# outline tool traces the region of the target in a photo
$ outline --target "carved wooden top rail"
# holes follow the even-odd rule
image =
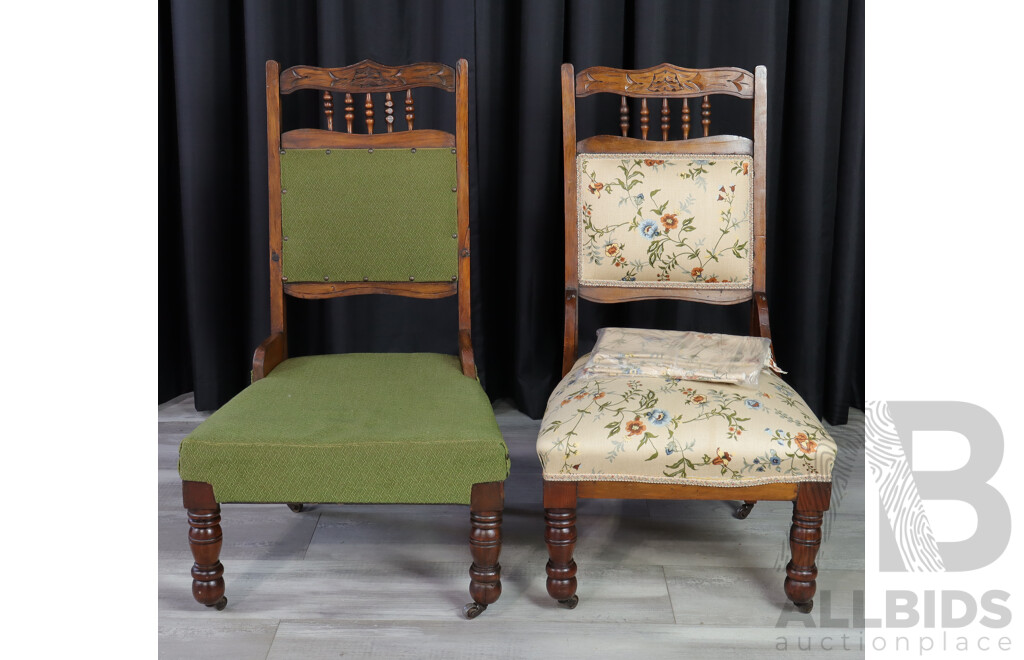
[[[455,73],[453,68],[445,64],[429,62],[398,66],[388,66],[368,59],[349,66],[337,68],[326,68],[307,66],[292,66],[280,74],[280,90],[283,95],[302,89],[317,89],[327,91],[341,91],[353,93],[403,91],[416,87],[437,87],[449,92],[455,92]]]
[[[713,94],[725,94],[752,100],[754,92],[754,74],[743,69],[732,67],[724,67],[705,69],[690,69],[663,63],[646,69],[630,70],[598,66],[585,69],[575,75],[575,93],[578,98],[601,92],[613,93],[636,98],[651,97],[691,98]]]
[[[279,80],[280,94],[288,94],[303,89],[322,90],[322,104],[328,131],[334,131],[334,92],[344,93],[346,132],[352,135],[356,106],[352,93],[365,94],[364,109],[366,134],[373,135],[375,116],[372,93],[384,93],[384,123],[387,133],[393,133],[396,119],[392,92],[405,91],[405,106],[406,132],[414,131],[415,111],[412,89],[418,87],[436,87],[448,92],[455,92],[456,84],[455,69],[442,63],[425,62],[391,67],[368,59],[347,67],[329,68],[299,65],[291,67],[280,73]],[[421,132],[413,137],[392,139],[393,144],[381,143],[376,146],[406,146],[411,147],[454,146],[454,136],[434,131],[427,133]],[[286,147],[340,147],[346,145],[335,138],[325,143],[318,129],[301,129],[285,134]],[[358,140],[350,146],[372,146]]]
[[[703,135],[706,139],[710,135],[711,113],[710,95],[721,94],[747,99],[754,99],[754,74],[741,68],[727,67],[691,69],[664,63],[645,69],[628,70],[599,66],[585,69],[574,76],[574,93],[577,98],[599,93],[620,94],[620,127],[622,138],[627,137],[629,130],[629,108],[626,97],[641,98],[640,121],[642,140],[646,141],[650,125],[650,113],[647,98],[661,98],[660,123],[663,141],[668,141],[671,117],[669,98],[683,98],[680,118],[684,141],[690,138],[691,118],[688,98],[701,97],[700,113]]]

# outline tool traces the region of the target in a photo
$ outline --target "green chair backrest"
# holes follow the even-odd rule
[[[456,149],[445,148],[307,149],[284,149],[281,158],[282,200],[282,269],[287,282],[451,282],[457,279],[458,265],[456,170]]]

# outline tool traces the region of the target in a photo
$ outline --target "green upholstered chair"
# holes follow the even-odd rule
[[[823,511],[829,509],[836,444],[799,395],[774,373],[762,370],[757,387],[668,378],[639,368],[635,352],[619,374],[595,376],[577,354],[577,306],[580,298],[599,303],[661,298],[727,305],[750,302],[752,336],[770,339],[766,290],[766,69],[758,66],[754,73],[737,68],[685,69],[667,63],[638,71],[595,67],[575,73],[570,63],[562,66],[563,143],[565,190],[565,320],[563,378],[549,399],[536,446],[543,468],[549,594],[567,607],[576,607],[576,510],[578,498],[742,500],[736,517],[745,518],[758,499],[794,502],[785,593],[804,613],[812,608]],[[599,135],[576,141],[576,99],[597,93],[620,94],[621,136]],[[752,138],[710,134],[711,95],[725,94],[753,101]],[[629,97],[640,99],[640,139],[629,137]],[[690,138],[690,99],[700,99],[701,137]],[[660,111],[660,140],[648,140],[650,99]],[[677,139],[670,140],[674,111],[682,120]]]
[[[280,72],[278,62],[268,61],[266,67],[270,206],[271,335],[255,350],[251,385],[213,414],[180,444],[179,464],[193,556],[193,594],[198,602],[221,610],[226,605],[221,549],[220,503],[286,503],[299,513],[305,503],[366,503],[469,504],[472,602],[464,610],[471,619],[499,598],[503,484],[509,470],[508,453],[488,399],[476,377],[470,334],[468,140],[468,65],[461,59],[455,68],[431,62],[391,68],[371,61],[336,69],[299,66]],[[284,296],[315,299],[359,294],[389,294],[424,298],[459,297],[458,356],[434,354],[344,354],[288,358]],[[414,129],[413,87],[436,86],[456,96],[456,133]],[[299,90],[321,90],[328,128],[281,131],[280,95]],[[405,91],[406,130],[396,131],[392,94]],[[384,132],[373,133],[373,93],[384,94]],[[334,97],[344,92],[347,131],[334,131]],[[360,94],[367,133],[353,133],[354,94]]]

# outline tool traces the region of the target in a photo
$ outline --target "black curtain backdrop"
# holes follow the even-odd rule
[[[469,59],[470,70],[473,338],[481,378],[491,398],[508,397],[536,419],[560,376],[563,321],[563,224],[559,64],[644,68],[664,61],[688,67],[767,65],[769,86],[768,289],[774,344],[787,379],[818,413],[833,423],[845,423],[849,406],[864,407],[864,2],[797,1],[541,0],[518,2],[451,0],[405,2],[397,0],[204,2],[161,2],[159,27],[160,241],[159,395],[162,401],[193,389],[198,409],[215,409],[248,384],[252,351],[269,333],[264,65],[267,58],[291,65],[343,66],[368,58],[388,64]],[[456,298],[436,301],[366,296],[324,301],[287,300],[291,355],[371,351],[456,353]],[[662,300],[606,305],[580,301],[580,351],[591,348],[597,328],[615,325],[748,333],[749,304],[720,307]],[[618,133],[617,97],[603,94],[578,101],[579,136]],[[751,136],[751,102],[727,97],[712,97],[712,132]],[[417,95],[417,127],[454,130],[454,99],[435,89]],[[317,125],[316,93],[300,92],[284,98],[284,129]],[[678,107],[673,107],[673,131],[678,131]]]

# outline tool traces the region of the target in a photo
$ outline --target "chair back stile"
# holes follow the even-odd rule
[[[342,68],[297,66],[281,71],[277,61],[266,62],[268,159],[271,333],[280,336],[286,358],[285,295],[313,300],[371,293],[433,299],[458,295],[459,353],[464,375],[476,377],[471,343],[469,235],[468,136],[468,63],[460,58],[455,68],[436,62],[392,67],[368,60]],[[415,127],[414,88],[435,87],[456,96],[456,133]],[[281,96],[302,90],[316,90],[327,128],[302,128],[281,132]],[[395,98],[404,91],[405,129],[396,127]],[[335,130],[335,97],[344,101],[344,130]],[[354,133],[357,104],[362,105],[366,133]],[[383,94],[383,121],[373,98]]]
[[[734,67],[688,69],[665,63],[638,71],[595,66],[576,73],[568,62],[561,69],[565,219],[565,310],[563,348],[563,375],[567,374],[578,357],[578,298],[605,303],[664,298],[718,304],[752,301],[751,332],[769,338],[765,284],[766,213],[765,207],[767,98],[766,67],[758,66],[754,73]],[[662,216],[662,226],[649,219],[640,220],[645,206],[666,212],[665,203],[657,207],[652,197],[661,190],[629,196],[633,163],[639,171],[675,167],[690,186],[699,206],[702,199],[724,201],[729,204],[722,234],[735,242],[719,250],[720,239],[710,251],[699,240],[670,256],[655,251],[630,264],[622,252],[626,245],[616,240],[627,233],[635,241],[636,229],[644,229],[644,238],[667,237],[667,232],[693,220],[671,213]],[[576,138],[576,99],[599,93],[619,94],[619,134]],[[753,139],[731,135],[711,135],[711,96],[718,94],[753,100]],[[629,223],[620,210],[611,210],[614,220],[603,226],[593,221],[585,244],[581,244],[584,222],[609,213],[608,195],[601,199],[606,182],[599,180],[616,166],[626,174],[612,185],[623,201],[634,201],[636,216],[628,230],[611,230]],[[731,164],[735,176],[719,188],[707,189],[706,170],[717,163],[720,171]],[[746,268],[746,272],[720,278],[706,274],[722,266],[722,252],[731,247],[737,264],[731,269]],[[640,98],[640,139],[628,137],[631,113],[626,98]],[[660,105],[661,140],[649,140],[650,118],[649,99]],[[691,138],[690,98],[699,99],[702,137]],[[672,110],[669,99],[681,99],[679,116],[682,140],[670,140]],[[679,189],[681,180],[661,172],[659,180]],[[732,198],[746,203],[733,218]],[[596,245],[594,238],[608,239],[604,245]],[[586,166],[596,163],[599,169],[587,171]],[[688,225],[681,228],[689,232],[696,227]]]

